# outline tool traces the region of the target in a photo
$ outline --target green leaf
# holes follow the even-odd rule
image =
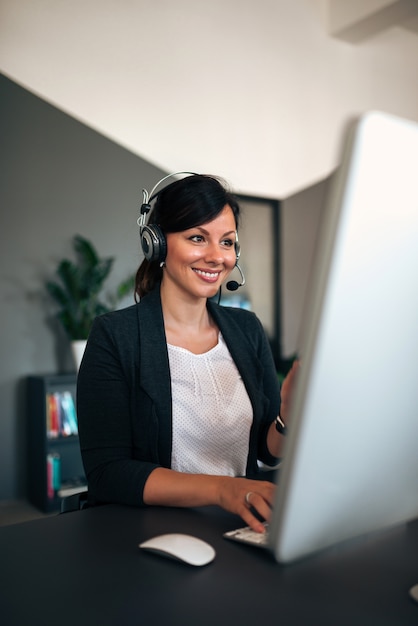
[[[73,246],[75,251],[78,256],[80,264],[87,267],[92,267],[96,266],[99,262],[99,257],[97,252],[93,245],[86,239],[79,235],[75,235],[73,241]]]
[[[71,339],[87,339],[94,317],[115,309],[117,304],[130,290],[133,295],[135,275],[131,275],[116,288],[115,293],[100,301],[105,283],[111,272],[115,259],[111,257],[101,259],[92,243],[80,235],[75,235],[73,239],[73,246],[76,256],[76,262],[63,258],[56,269],[57,281],[50,280],[45,283],[46,290],[59,307],[56,315],[60,322]]]

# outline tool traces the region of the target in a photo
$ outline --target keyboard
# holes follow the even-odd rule
[[[249,526],[226,532],[223,536],[226,537],[225,538],[256,546],[267,547],[268,543],[268,524],[265,524],[266,531],[263,533],[259,533],[253,530]]]

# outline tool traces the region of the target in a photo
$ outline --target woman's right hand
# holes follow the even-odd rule
[[[274,499],[275,485],[266,481],[253,480],[245,478],[219,477],[218,495],[219,499],[218,505],[226,510],[240,516],[248,526],[257,532],[264,532],[265,528],[262,521],[257,518],[254,512],[261,516],[266,522],[270,521],[273,503]]]

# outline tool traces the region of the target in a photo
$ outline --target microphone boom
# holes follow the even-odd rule
[[[241,278],[241,282],[239,283],[236,281],[228,281],[226,284],[226,288],[230,291],[235,291],[240,287],[241,287],[246,284],[245,283],[245,277],[243,272],[241,268],[238,263],[236,263],[236,267],[238,270],[240,274]]]

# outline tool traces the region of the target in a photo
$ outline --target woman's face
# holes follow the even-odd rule
[[[188,230],[167,234],[167,254],[163,274],[162,285],[174,287],[191,297],[206,298],[214,296],[222,284],[235,266],[236,258],[234,245],[236,238],[236,227],[234,215],[230,206],[226,205],[216,218],[211,221]]]

